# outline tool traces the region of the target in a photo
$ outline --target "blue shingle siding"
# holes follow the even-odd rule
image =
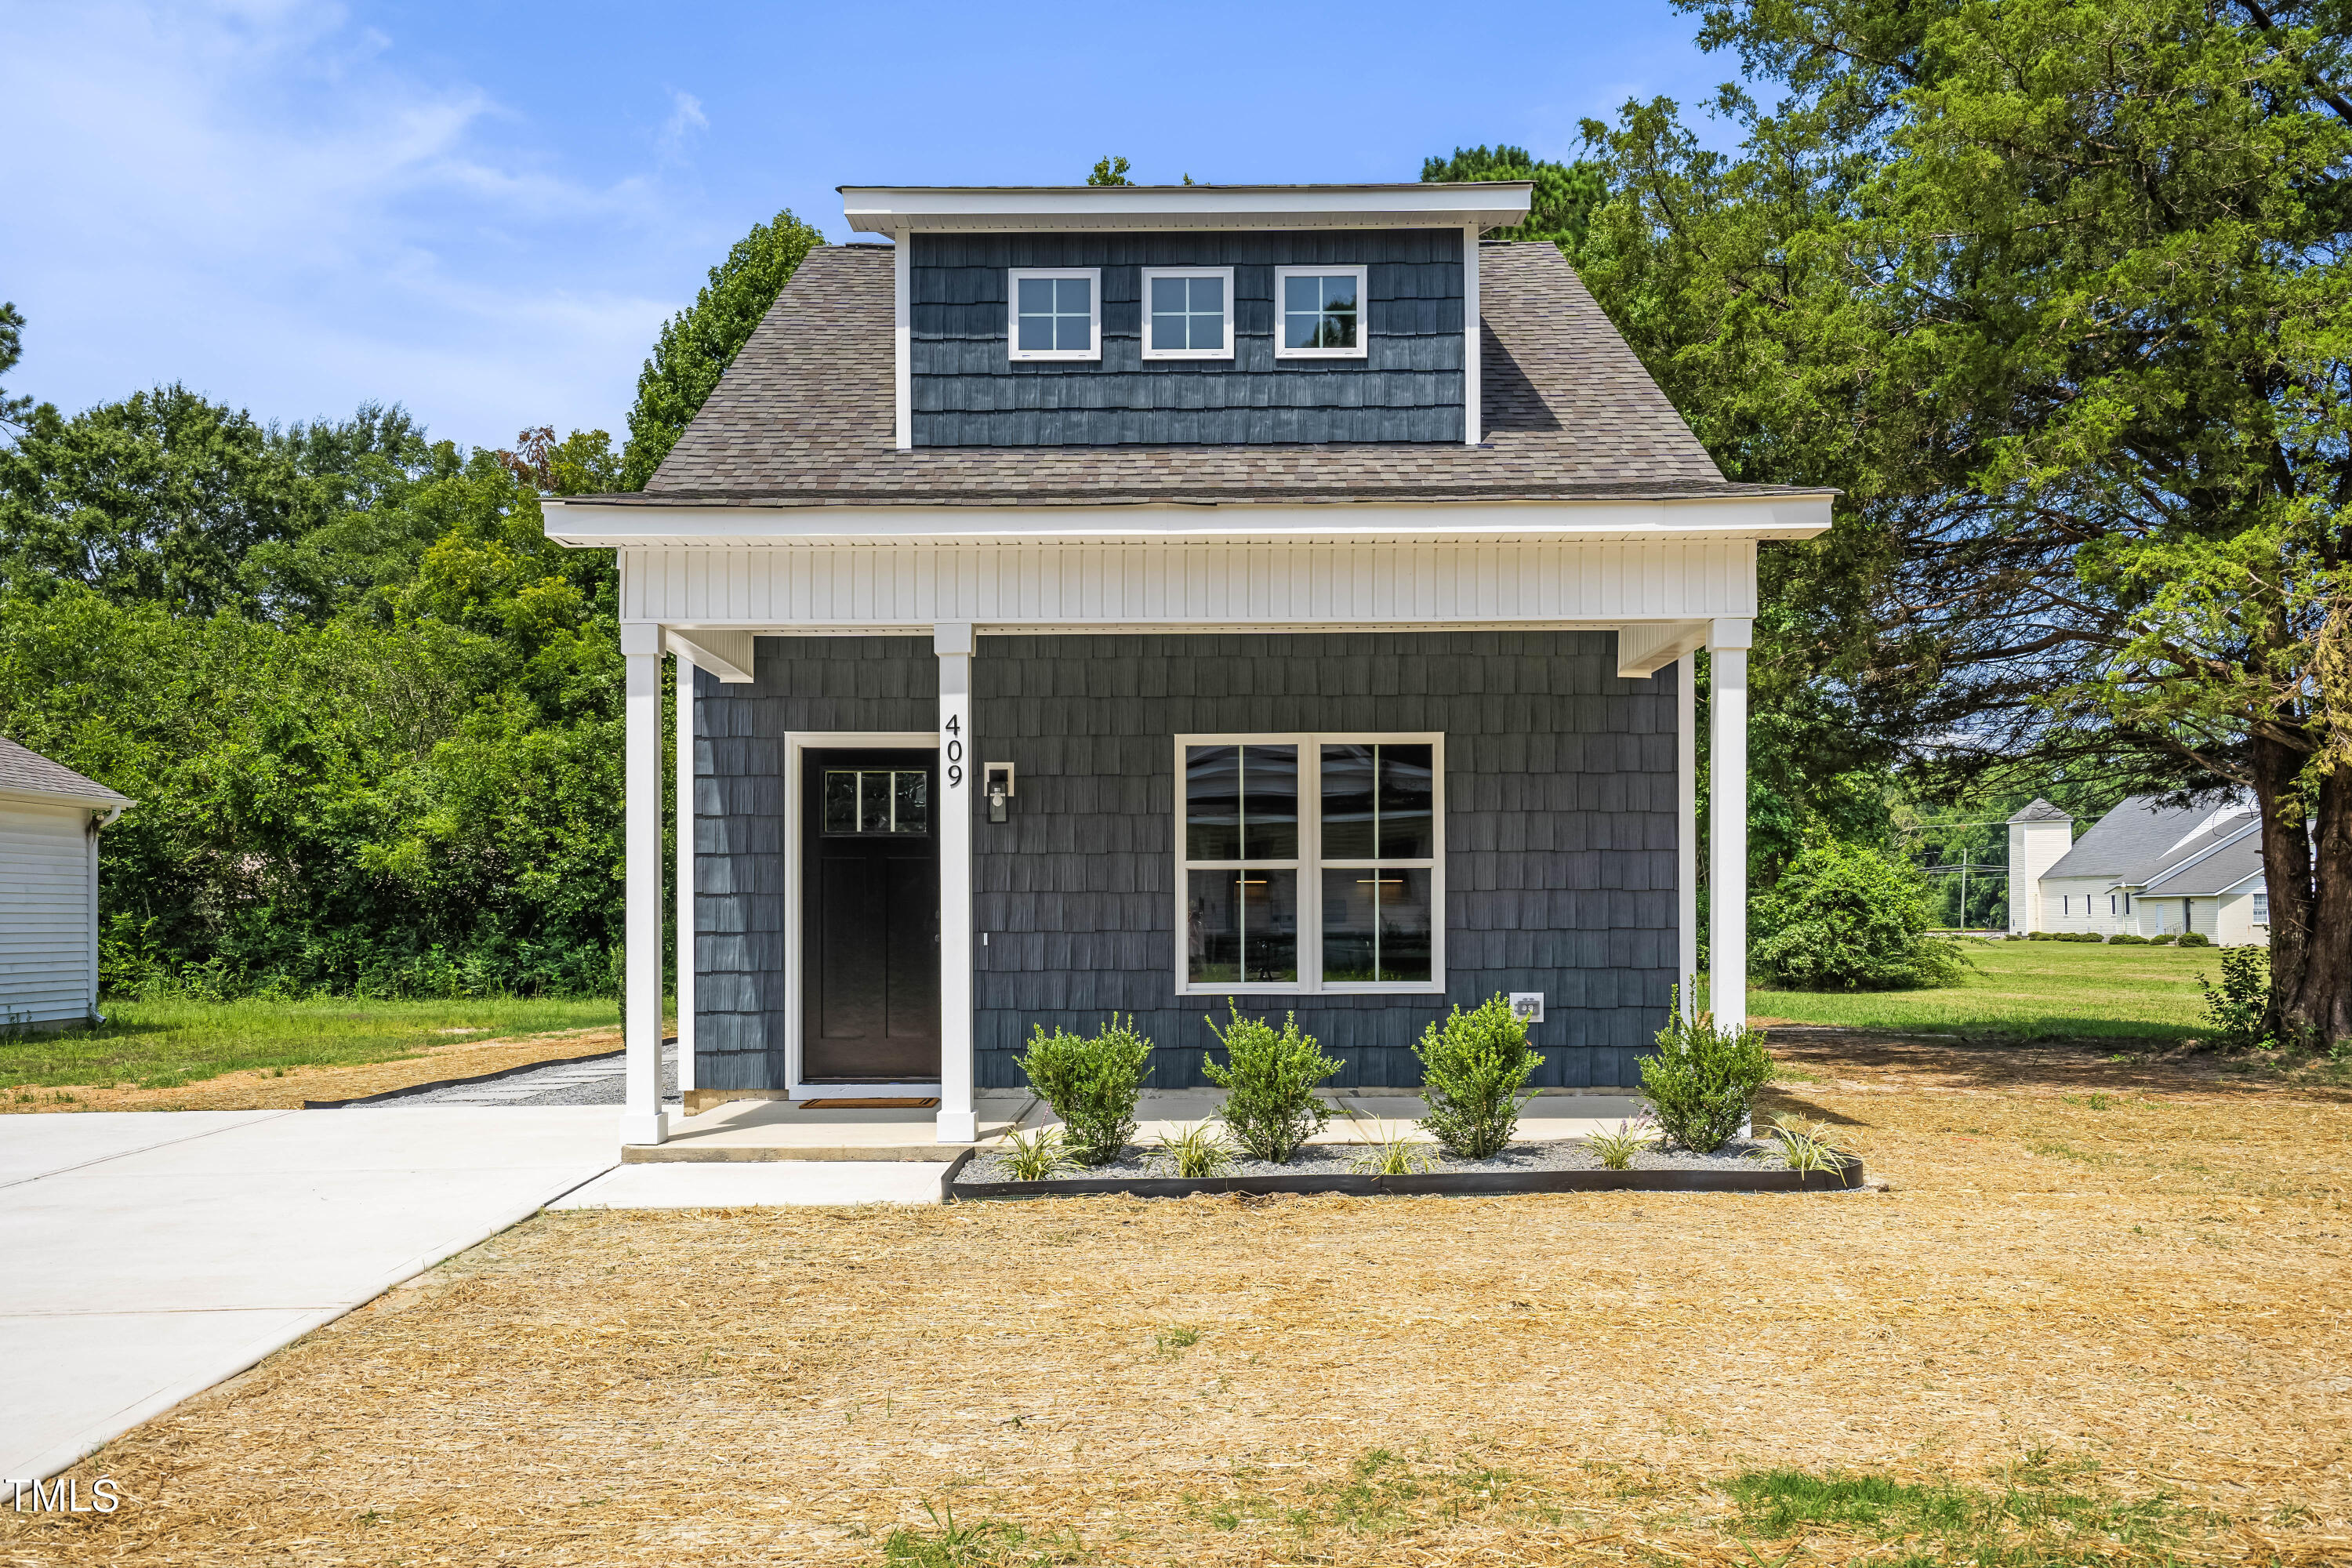
[[[1369,230],[1296,233],[914,236],[910,270],[914,441],[918,447],[1462,441],[1464,430],[1464,302],[1460,234],[1448,230]],[[1012,362],[1006,350],[1008,269],[1026,267],[1101,267],[1102,359],[1098,362]],[[1229,361],[1144,361],[1140,356],[1142,267],[1234,266],[1235,358]],[[1366,359],[1277,360],[1274,355],[1275,268],[1282,265],[1367,265]]]
[[[1291,1011],[1346,1066],[1338,1083],[1372,1088],[1420,1082],[1410,1043],[1449,1006],[1511,990],[1546,993],[1549,1016],[1536,1031],[1545,1087],[1635,1084],[1634,1059],[1664,1020],[1675,968],[1674,666],[1645,680],[1617,678],[1610,633],[1467,633],[982,637],[974,663],[973,756],[1016,763],[1018,790],[1007,824],[988,825],[974,796],[975,910],[977,1076],[982,1088],[1020,1085],[1014,1057],[1034,1025],[1092,1028],[1108,1012],[1130,1013],[1157,1043],[1152,1081],[1160,1087],[1199,1086],[1211,998],[1174,993],[1173,736],[1181,732],[1439,731],[1446,734],[1446,996],[1265,997],[1251,1011]],[[698,1081],[707,1089],[784,1086],[782,734],[800,730],[917,731],[936,727],[936,663],[928,638],[759,638],[755,684],[730,687],[697,678]]]
[[[1010,822],[975,825],[975,929],[992,933],[976,975],[978,1080],[983,1088],[1021,1084],[1014,1055],[1034,1024],[1091,1029],[1108,1012],[1129,1013],[1157,1043],[1152,1082],[1163,1089],[1203,1085],[1204,1012],[1224,1013],[1222,999],[1175,994],[1173,735],[1178,733],[1438,731],[1446,734],[1446,996],[1262,997],[1244,1010],[1276,1016],[1290,1010],[1346,1066],[1337,1083],[1371,1088],[1419,1084],[1411,1042],[1449,1006],[1510,991],[1546,992],[1549,1019],[1534,1034],[1548,1058],[1536,1081],[1547,1087],[1636,1084],[1634,1059],[1664,1022],[1677,961],[1673,668],[1637,681],[1616,677],[1612,636],[1594,632],[983,637],[974,662],[976,754],[1015,763],[1019,787]]]

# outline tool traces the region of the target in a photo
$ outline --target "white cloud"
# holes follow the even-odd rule
[[[12,148],[8,225],[0,233],[0,291],[29,317],[26,358],[10,387],[76,407],[175,378],[273,418],[345,414],[363,398],[404,401],[441,435],[505,442],[522,424],[600,425],[616,430],[646,346],[672,302],[647,297],[614,258],[614,237],[643,236],[672,221],[651,167],[584,177],[537,142],[530,121],[469,81],[427,79],[404,68],[398,41],[317,0],[247,0],[247,4],[24,6],[0,11],[0,135]],[[698,101],[674,92],[664,149],[708,124]]]
[[[709,123],[699,100],[694,95],[682,91],[673,90],[673,111],[665,123],[658,138],[658,143],[665,155],[674,159],[683,156],[687,136],[690,131],[708,130]]]

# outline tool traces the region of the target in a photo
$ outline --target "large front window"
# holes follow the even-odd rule
[[[1442,739],[1434,735],[1378,736],[1273,735],[1178,738],[1181,925],[1179,988],[1194,992],[1246,989],[1318,991],[1443,990]]]

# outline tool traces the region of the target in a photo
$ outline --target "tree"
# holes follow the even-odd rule
[[[640,375],[620,467],[619,489],[635,491],[645,487],[811,249],[824,243],[822,235],[786,209],[768,223],[757,226],[712,269],[692,305],[665,323]]]
[[[1666,102],[1630,106],[1615,128],[1588,128],[1618,191],[1580,255],[1596,289],[1732,476],[1836,484],[1846,490],[1832,533],[1815,550],[1780,552],[1786,668],[1960,785],[2000,771],[2100,763],[2137,785],[2189,794],[2238,784],[2258,799],[2272,905],[2274,1011],[2286,1034],[2352,1038],[2352,637],[2345,615],[2346,502],[2352,500],[2352,273],[2346,265],[2352,141],[2345,1],[2038,0],[1909,6],[1885,0],[1677,0],[1702,16],[1701,40],[1786,91],[1769,111],[1734,88],[1719,100],[1747,135],[1736,157],[1701,150]]]
[[[1823,841],[1799,853],[1770,891],[1756,900],[1754,957],[1760,973],[1789,987],[1808,990],[1879,990],[1949,984],[1964,968],[1954,943],[1927,934],[1934,921],[1930,890],[1923,873],[1906,862],[1866,847]]]
[[[1510,228],[1494,231],[1490,237],[1512,240],[1552,240],[1572,258],[1588,227],[1591,215],[1607,196],[1606,185],[1599,165],[1587,162],[1565,164],[1537,159],[1524,148],[1498,143],[1492,150],[1483,144],[1470,149],[1456,148],[1450,158],[1425,158],[1420,178],[1424,182],[1532,181],[1535,184],[1528,221]]]
[[[1097,162],[1089,174],[1086,184],[1094,186],[1126,186],[1135,183],[1127,178],[1130,166],[1129,162],[1125,156],[1107,156]],[[1188,175],[1186,183],[1191,183]]]
[[[25,319],[12,302],[0,301],[0,377],[5,377],[20,362]],[[0,390],[0,425],[21,431],[32,410],[33,401],[29,395],[10,396]]]

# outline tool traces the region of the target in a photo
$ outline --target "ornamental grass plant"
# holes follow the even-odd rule
[[[1507,999],[1499,992],[1468,1015],[1455,1006],[1442,1026],[1433,1021],[1413,1048],[1422,1062],[1429,1113],[1418,1123],[1457,1159],[1485,1159],[1501,1152],[1514,1137],[1527,1080],[1545,1058],[1529,1050],[1528,1021],[1514,1015]]]
[[[1256,1159],[1277,1164],[1286,1163],[1298,1146],[1327,1125],[1332,1110],[1316,1093],[1319,1083],[1339,1070],[1343,1064],[1322,1054],[1315,1038],[1301,1033],[1292,1012],[1279,1032],[1264,1019],[1244,1017],[1230,997],[1231,1021],[1221,1030],[1212,1016],[1206,1020],[1228,1056],[1223,1067],[1210,1055],[1203,1059],[1206,1076],[1229,1092],[1219,1116],[1237,1145]]]
[[[1031,1042],[1018,1060],[1034,1090],[1063,1122],[1073,1160],[1091,1167],[1116,1160],[1137,1130],[1136,1110],[1142,1079],[1153,1044],[1114,1014],[1093,1037],[1082,1037],[1058,1028],[1049,1034],[1041,1024],[1035,1027]]]

